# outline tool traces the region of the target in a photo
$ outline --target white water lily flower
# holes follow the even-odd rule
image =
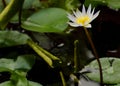
[[[94,14],[94,12],[95,8],[94,7],[92,11],[91,6],[90,4],[86,12],[85,7],[83,4],[82,12],[77,9],[75,13],[75,11],[73,11],[73,14],[69,14],[68,12],[68,17],[70,20],[70,22],[68,22],[69,25],[75,27],[77,27],[82,26],[87,28],[91,28],[91,26],[90,22],[91,22],[99,15],[100,11],[99,11]]]

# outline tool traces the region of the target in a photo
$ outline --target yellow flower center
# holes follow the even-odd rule
[[[76,23],[78,24],[82,24],[83,25],[88,22],[88,24],[90,20],[89,16],[85,15],[87,16],[83,16],[76,19]]]

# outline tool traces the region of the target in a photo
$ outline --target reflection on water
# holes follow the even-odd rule
[[[89,80],[88,81],[83,78],[80,79],[81,83],[81,86],[100,86],[98,83],[93,81]]]
[[[100,86],[100,84],[98,82],[92,81],[87,78],[87,76],[85,77],[80,77],[80,79],[77,84],[76,82],[75,84],[74,80],[76,79],[70,78],[68,82],[68,86]]]

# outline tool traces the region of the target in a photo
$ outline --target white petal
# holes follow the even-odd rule
[[[90,23],[93,19],[93,16],[95,8],[93,8],[92,12],[88,15],[91,20],[90,19]]]
[[[92,20],[93,20],[99,15],[100,11],[99,11],[93,15]]]
[[[78,17],[80,17],[82,15],[81,10],[80,12],[78,8],[76,11],[77,18]]]
[[[91,13],[91,4],[90,4],[87,11],[87,15],[90,15]]]
[[[91,13],[93,16],[94,12],[95,8],[94,7]]]
[[[75,22],[76,18],[72,15],[68,13],[68,16],[67,16],[71,21]]]
[[[85,26],[83,27],[89,28],[93,27],[90,25],[92,24],[88,24]]]
[[[75,17],[79,17],[79,13],[78,15],[77,12],[73,11],[73,15],[74,13]]]
[[[69,22],[68,23],[69,25],[74,27],[78,27],[82,25],[80,25],[75,23]]]
[[[85,6],[83,4],[82,13],[84,16],[86,13]]]

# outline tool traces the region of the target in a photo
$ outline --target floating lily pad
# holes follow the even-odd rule
[[[32,31],[41,32],[60,32],[64,31],[67,27],[68,26],[67,22],[69,21],[67,17],[66,11],[64,9],[58,8],[47,8],[43,9],[39,11],[36,13],[35,13],[31,16],[25,21],[22,23],[22,27],[25,29]]]
[[[0,61],[0,72],[9,71],[13,71],[14,69],[14,60],[13,59],[9,59],[1,58]]]
[[[111,57],[107,58],[109,57],[103,57],[105,58],[100,58],[100,61],[102,66],[103,78],[103,82],[107,84],[115,84],[120,83],[120,59],[119,58]],[[92,61],[89,65],[88,65],[84,68],[92,73],[88,73],[86,74],[91,80],[95,81],[100,82],[99,67],[97,61],[97,60]]]
[[[26,44],[28,39],[30,39],[30,37],[28,35],[21,33],[17,31],[0,31],[0,48],[3,47],[7,47],[19,45],[23,45]]]

